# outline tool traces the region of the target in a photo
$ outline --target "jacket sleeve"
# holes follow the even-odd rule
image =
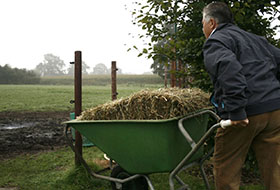
[[[268,45],[268,47],[271,53],[273,54],[274,60],[277,66],[277,72],[276,76],[277,74],[277,78],[280,82],[280,49],[276,47],[271,44],[270,45],[267,41]]]
[[[229,119],[234,120],[232,121],[242,120],[247,118],[245,107],[247,103],[245,92],[247,86],[245,77],[242,72],[242,66],[234,53],[229,47],[222,42],[216,39],[209,38],[205,43],[203,50],[204,54],[204,63],[207,70],[212,77],[215,78],[215,82],[214,86],[218,87],[221,92],[221,100],[224,105],[224,109],[229,115]]]

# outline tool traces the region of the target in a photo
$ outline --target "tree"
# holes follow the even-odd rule
[[[121,68],[117,67],[117,74],[119,75],[123,74],[123,72]],[[112,67],[108,68],[108,74],[111,74],[111,68]]]
[[[37,65],[35,69],[36,72],[42,76],[51,76],[64,75],[65,73],[64,69],[65,65],[64,61],[59,58],[59,57],[52,54],[46,54],[45,53],[43,62]]]
[[[153,62],[150,68],[153,69],[153,73],[156,74],[157,74],[163,78],[165,77],[165,68],[170,69],[170,65],[169,63],[171,59],[168,56],[168,52],[159,51],[153,58]],[[160,50],[160,49],[162,50],[166,49],[163,47],[168,46],[169,41],[165,39],[160,40],[158,43],[154,45],[154,48]],[[169,73],[167,77],[170,78]]]
[[[182,62],[186,70],[184,73],[176,72],[180,75],[186,76],[193,80],[188,80],[188,86],[195,86],[208,91],[212,91],[212,85],[209,77],[204,68],[202,49],[205,39],[202,30],[202,11],[205,6],[213,0],[147,0],[136,3],[137,7],[132,13],[134,16],[134,23],[139,25],[142,29],[146,31],[146,36],[149,36],[151,40],[147,47],[143,49],[139,55],[146,55],[156,61],[160,58],[166,57],[170,61],[176,60]],[[280,1],[272,0],[221,0],[229,5],[234,15],[235,23],[241,28],[248,31],[265,37],[273,44],[280,47],[280,40],[275,39],[275,34],[280,25],[271,26],[271,22],[280,18],[276,16],[279,12]],[[246,168],[256,169],[256,161],[252,153],[247,156]],[[164,45],[158,45],[161,41],[165,41]],[[166,62],[161,63],[166,64]]]
[[[151,40],[147,47],[143,48],[139,55],[146,55],[154,60],[154,64],[166,64],[173,60],[176,60],[182,62],[187,71],[180,75],[188,76],[194,80],[188,85],[196,86],[208,91],[212,88],[208,75],[204,69],[202,49],[205,39],[202,30],[202,8],[213,0],[147,0],[144,2],[136,2],[137,7],[132,13],[134,17],[134,23],[146,31],[146,35],[150,37]],[[273,44],[280,46],[279,40],[276,40],[274,36],[279,26],[271,26],[270,24],[273,20],[278,19],[276,15],[280,11],[276,8],[280,5],[280,1],[264,0],[222,0],[230,6],[233,13],[236,24],[241,28],[253,33],[264,36]],[[164,57],[169,61],[158,61],[158,59]],[[139,37],[142,38],[146,36],[141,36]]]
[[[99,75],[104,74],[110,74],[110,73],[108,69],[105,64],[101,63],[97,64],[93,69],[92,75],[93,74]]]
[[[83,61],[82,62],[82,74],[84,75],[88,75],[88,71],[87,70],[91,68]],[[74,64],[72,64],[68,67],[67,71],[67,75],[74,75],[74,67],[75,69]]]
[[[118,70],[117,69],[117,74],[123,74],[123,72],[121,68],[117,68]],[[110,74],[111,72],[111,67],[110,69]]]
[[[171,78],[170,77],[169,73],[165,73],[165,70],[166,66],[169,71],[170,67],[169,69],[170,64],[167,61],[164,65],[163,63],[165,62],[159,62],[159,61],[157,58],[152,64],[150,68],[152,69],[152,73],[155,74],[159,75],[161,78],[165,78],[165,74],[167,74],[167,78]]]
[[[37,84],[40,82],[40,78],[36,75],[34,71],[29,71],[25,69],[12,68],[8,65],[6,64],[4,67],[0,66],[0,84]]]

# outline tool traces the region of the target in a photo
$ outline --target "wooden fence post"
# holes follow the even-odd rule
[[[75,92],[75,115],[76,117],[80,115],[81,114],[82,106],[82,52],[80,51],[75,51]],[[78,153],[82,156],[82,137],[79,131],[75,130],[75,148]],[[81,163],[76,154],[75,155],[75,165],[81,165]]]
[[[117,69],[116,65],[116,61],[112,61],[111,66],[111,72],[112,84],[111,88],[112,90],[111,94],[112,92],[112,100],[116,100],[117,98],[117,94],[118,94],[117,92],[116,73],[118,69]]]

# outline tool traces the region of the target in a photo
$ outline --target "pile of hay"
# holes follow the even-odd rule
[[[78,120],[151,120],[166,119],[181,116],[187,115],[189,113],[202,109],[210,107],[209,100],[209,95],[201,90],[196,88],[185,89],[173,88],[163,88],[165,89],[151,90],[143,90],[133,94],[129,97],[109,102],[87,110],[82,113]]]

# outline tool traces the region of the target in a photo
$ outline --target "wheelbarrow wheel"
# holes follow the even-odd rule
[[[112,187],[112,190],[148,190],[148,184],[145,178],[144,177],[140,177],[122,184],[121,188],[114,182],[111,183]],[[111,173],[111,177],[117,178],[120,179],[124,179],[130,177],[131,175],[119,166],[118,165],[114,167]]]

